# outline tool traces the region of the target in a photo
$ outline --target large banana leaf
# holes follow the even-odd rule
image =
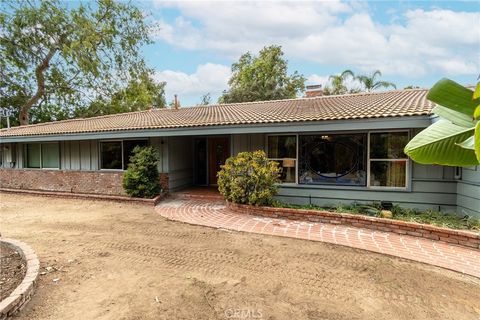
[[[474,132],[474,127],[470,128],[466,128],[452,123],[447,120],[441,119],[418,134],[409,142],[405,148],[405,153],[409,156],[416,162],[424,164],[435,164],[453,166],[471,166],[480,164],[473,150],[462,148],[457,145],[468,139]]]
[[[442,106],[456,111],[472,117],[476,108],[479,104],[479,100],[474,98],[474,92],[451,80],[447,79],[442,79],[435,84],[428,92],[427,99]]]
[[[476,121],[472,119],[472,115],[467,115],[456,111],[442,106],[437,106],[433,108],[432,112],[444,119],[448,120],[453,123],[460,126],[467,128],[471,128],[475,126]]]

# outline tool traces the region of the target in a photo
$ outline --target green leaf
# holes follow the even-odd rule
[[[464,114],[448,108],[440,106],[437,106],[433,108],[432,112],[441,117],[448,120],[454,124],[468,128],[474,127],[475,125],[475,121],[473,121],[471,116]]]
[[[479,121],[476,125],[475,130],[475,153],[478,161],[480,162],[480,123]]]
[[[472,116],[476,107],[479,103],[478,99],[473,99],[473,91],[451,80],[444,78],[436,83],[429,91],[427,97],[429,100],[444,107],[454,110],[467,115]]]
[[[480,82],[478,82],[476,86],[476,88],[473,95],[473,99],[479,99],[480,97]]]
[[[474,117],[476,119],[480,118],[480,105],[478,105],[474,112],[473,118]]]
[[[405,148],[405,153],[416,162],[424,164],[435,164],[453,166],[471,166],[479,164],[474,151],[460,147],[456,144],[464,141],[471,136],[476,128],[467,128],[456,125],[444,119],[441,119],[419,133],[409,142]]]
[[[468,138],[464,141],[460,143],[457,143],[457,145],[463,148],[471,150],[475,150],[474,143],[475,139],[473,135],[472,136]]]

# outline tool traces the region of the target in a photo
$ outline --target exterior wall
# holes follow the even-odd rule
[[[350,187],[292,184],[282,184],[277,199],[288,203],[301,204],[313,204],[321,206],[335,206],[340,204],[363,203],[370,203],[376,201],[387,201],[406,207],[424,210],[429,209],[446,212],[456,212],[462,215],[467,214],[480,217],[480,168],[465,168],[463,180],[455,180],[455,168],[432,165],[423,165],[411,162],[411,184],[408,190],[369,189],[365,187]],[[244,151],[266,150],[266,134],[246,134],[244,135],[232,135],[232,155]]]
[[[265,134],[235,134],[231,136],[231,154],[236,155],[240,152],[248,151],[265,150]]]
[[[461,180],[458,181],[457,188],[457,210],[458,214],[463,215],[475,216],[480,218],[480,166],[475,166],[477,167],[462,168],[462,173]]]
[[[169,190],[174,191],[193,185],[194,157],[193,156],[194,150],[192,137],[174,137],[168,139],[168,162],[169,184]]]
[[[336,206],[340,204],[351,204],[352,202],[363,203],[370,203],[376,201],[383,201],[392,202],[403,207],[419,209],[423,210],[428,209],[447,212],[456,212],[457,206],[457,181],[453,179],[454,168],[439,166],[428,166],[411,163],[412,169],[412,178],[410,190],[369,189],[364,187],[343,187],[300,185],[283,185],[280,190],[278,198],[282,201],[299,204],[308,204],[310,203],[321,206]]]
[[[4,188],[37,190],[66,192],[115,195],[124,195],[122,183],[123,172],[111,172],[68,170],[45,170],[23,169],[0,169],[0,187]]]
[[[122,185],[123,172],[90,171],[68,170],[45,170],[23,169],[0,169],[0,188],[19,189],[67,192],[76,193],[96,194],[117,195],[125,195]],[[168,190],[168,173],[161,173],[159,178],[163,189]]]

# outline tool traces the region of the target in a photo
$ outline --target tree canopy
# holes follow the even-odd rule
[[[346,83],[348,79],[355,80],[356,78],[354,74],[351,70],[344,70],[341,74],[335,75],[331,75],[329,78],[330,85],[327,85],[324,89],[324,95],[339,95],[349,93],[349,90]]]
[[[54,0],[31,1],[4,0],[2,4],[3,9],[0,13],[0,76],[0,107],[12,108],[19,116],[19,124],[28,124],[31,115],[34,121],[42,121],[49,112],[54,112],[58,118],[69,117],[76,108],[84,109],[102,99],[112,102],[112,109],[124,111],[125,104],[135,91],[141,91],[140,98],[131,98],[137,102],[135,108],[140,108],[137,100],[146,101],[159,99],[157,94],[148,97],[146,88],[152,89],[152,83],[145,80],[145,74],[151,74],[139,52],[142,45],[150,43],[148,27],[140,10],[128,2],[116,2],[112,0],[101,0],[85,3],[71,3]],[[163,84],[157,84],[154,90],[163,88]]]
[[[395,84],[391,82],[378,80],[378,78],[382,76],[381,70],[377,70],[370,75],[360,75],[356,77],[356,80],[358,80],[363,88],[364,91],[369,92],[374,91],[380,88],[385,88],[392,87],[396,90],[396,86]]]
[[[249,52],[242,55],[238,61],[232,65],[232,75],[228,83],[230,87],[219,99],[219,103],[227,103],[256,101],[294,98],[300,93],[304,91],[306,78],[296,71],[292,74],[288,76],[288,61],[284,58],[284,54],[280,46],[273,45],[262,48],[257,56],[253,55]]]

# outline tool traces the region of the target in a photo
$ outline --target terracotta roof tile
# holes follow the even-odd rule
[[[90,118],[76,119],[23,126],[0,130],[0,137],[62,134],[75,133],[86,133],[125,130],[157,129],[208,126],[295,122],[370,118],[427,115],[431,114],[434,104],[426,99],[427,90],[421,89],[397,90],[378,93],[365,93],[336,96],[325,96],[284,100],[188,107],[177,109],[161,109],[112,115]]]

